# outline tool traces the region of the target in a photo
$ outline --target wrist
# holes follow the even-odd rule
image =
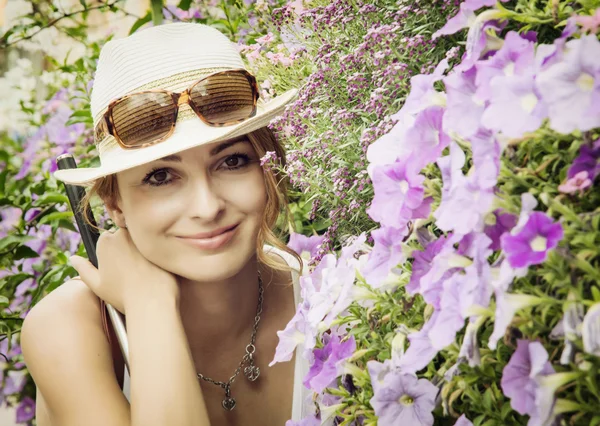
[[[179,310],[179,294],[175,292],[164,290],[166,291],[151,291],[139,293],[125,299],[124,307],[125,313],[135,311],[145,311],[157,309],[170,309]]]

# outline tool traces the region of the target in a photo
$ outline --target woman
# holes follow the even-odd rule
[[[156,426],[244,425],[281,426],[290,418],[301,419],[312,407],[300,384],[307,367],[302,358],[268,368],[278,342],[277,331],[285,328],[299,302],[298,275],[301,259],[277,240],[271,230],[285,202],[281,176],[260,166],[260,158],[272,150],[282,159],[284,152],[266,126],[297,95],[293,89],[265,104],[259,99],[256,81],[245,69],[234,45],[219,31],[201,24],[175,23],[143,30],[123,39],[111,41],[102,48],[90,100],[101,167],[56,171],[55,178],[71,184],[92,186],[82,208],[88,206],[90,194],[99,194],[118,229],[115,233],[102,232],[97,245],[98,269],[80,256],[71,259],[81,278],[68,281],[32,308],[23,325],[21,340],[24,357],[38,388],[37,403],[38,426],[123,425]],[[125,376],[125,394],[121,392],[108,340],[102,328],[102,315],[99,298],[126,315],[131,374]]]

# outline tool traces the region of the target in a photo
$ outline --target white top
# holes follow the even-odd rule
[[[303,345],[299,345],[296,349],[294,379],[292,412],[290,418],[296,422],[307,416],[314,413],[314,404],[312,401],[312,395],[310,390],[304,387],[302,382],[309,369],[308,361],[302,355],[303,349]],[[301,300],[299,278],[299,265],[296,259],[288,253],[273,246],[265,245],[264,248],[265,253],[272,251],[282,257],[293,269],[291,273],[293,282],[295,307],[297,307]],[[124,371],[124,379],[123,392],[128,400],[130,400],[130,377],[126,365]]]

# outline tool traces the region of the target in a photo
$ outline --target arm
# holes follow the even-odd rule
[[[176,298],[166,293],[161,296],[153,292],[135,300],[125,307],[127,319],[127,330],[130,354],[131,374],[131,425],[136,426],[163,426],[168,424],[186,426],[209,426],[208,417],[201,389],[197,378],[194,364],[182,323]]]
[[[176,304],[164,298],[145,298],[127,309],[127,324],[131,365],[131,406],[120,390],[113,369],[110,348],[101,326],[98,298],[80,281],[68,281],[43,299],[27,315],[21,331],[21,345],[26,364],[44,400],[45,407],[52,426],[142,426],[164,425],[199,426],[209,425],[201,390],[195,375],[193,363]]]

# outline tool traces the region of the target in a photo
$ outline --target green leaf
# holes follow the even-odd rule
[[[0,240],[0,250],[3,250],[16,243],[17,244],[22,244],[26,242],[34,239],[36,237],[30,236],[12,235],[8,235],[8,236],[1,239]]]
[[[29,247],[30,246],[23,245],[19,247],[18,247],[15,253],[14,261],[15,260],[20,260],[26,258],[35,258],[39,257],[39,254]]]
[[[54,221],[59,221],[63,219],[72,218],[74,214],[70,211],[66,211],[68,212],[54,212],[47,215],[42,218],[41,220],[37,223],[42,224]]]
[[[131,28],[129,32],[129,35],[133,34],[136,31],[142,26],[152,20],[152,14],[149,10],[146,15],[143,17],[137,20]]]
[[[10,302],[8,298],[5,296],[0,295],[0,305],[9,305]]]
[[[31,204],[36,207],[51,204],[66,204],[69,200],[67,196],[61,193],[56,192],[52,192],[44,195],[40,197]]]
[[[179,7],[178,8],[186,11],[189,10],[190,6],[192,2],[191,0],[181,0],[177,7]]]

